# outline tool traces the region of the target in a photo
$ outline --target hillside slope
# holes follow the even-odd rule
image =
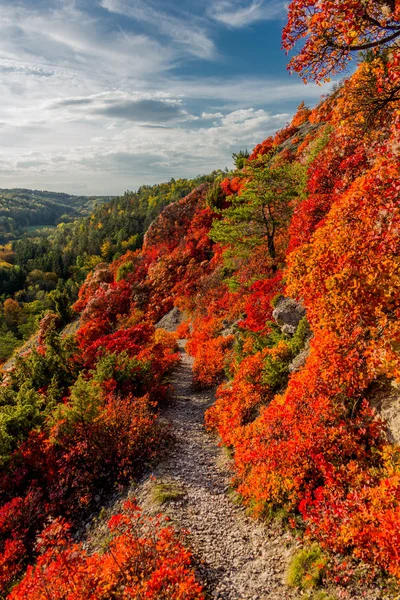
[[[383,570],[398,575],[396,534],[399,515],[398,450],[388,442],[384,427],[370,407],[371,388],[378,380],[389,388],[398,376],[399,297],[398,186],[400,165],[397,154],[390,151],[399,136],[392,120],[396,112],[387,111],[379,132],[343,119],[342,107],[349,89],[344,86],[312,112],[302,105],[289,126],[257,147],[244,166],[231,177],[208,187],[203,187],[166,209],[147,232],[142,254],[122,257],[110,267],[117,274],[115,289],[124,282],[132,291],[129,313],[156,320],[174,305],[186,313],[187,323],[180,335],[189,335],[188,351],[194,355],[194,376],[198,386],[210,386],[228,377],[218,388],[216,404],[209,410],[205,421],[234,453],[235,483],[239,494],[254,513],[266,519],[279,515],[322,547],[330,564],[329,575],[346,581],[348,568],[354,569],[360,559],[369,563],[375,577]],[[108,327],[101,312],[92,312],[93,303],[104,302],[104,287],[97,290],[90,278],[81,290],[77,306],[90,321],[77,335],[84,348],[106,343]],[[93,330],[104,330],[106,336],[93,341]],[[300,304],[278,300],[283,294],[297,300]],[[271,318],[276,306],[279,327]]]

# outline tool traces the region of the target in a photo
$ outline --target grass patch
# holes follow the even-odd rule
[[[243,503],[243,496],[238,493],[235,488],[229,486],[228,490],[227,495],[229,499],[233,504],[237,506],[241,506]]]
[[[183,488],[175,482],[156,482],[152,488],[151,493],[152,499],[155,504],[160,505],[166,504],[170,502],[175,502],[183,499],[185,495]]]
[[[306,590],[316,588],[321,582],[328,562],[328,558],[316,543],[311,546],[300,550],[292,559],[288,568],[287,577],[287,584],[292,587],[297,587]],[[320,600],[324,600],[324,596],[320,599],[317,596],[316,600]]]

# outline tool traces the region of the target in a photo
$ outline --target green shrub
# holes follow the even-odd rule
[[[116,281],[118,282],[124,279],[125,279],[128,274],[128,273],[132,271],[134,266],[132,262],[133,261],[127,261],[120,266],[117,271],[116,277]]]
[[[265,360],[264,365],[262,381],[266,385],[273,391],[276,391],[286,386],[289,374],[289,365],[291,358],[290,350],[285,358],[275,359],[269,357]]]
[[[301,549],[292,559],[288,569],[287,578],[287,584],[292,587],[297,587],[305,590],[315,588],[321,583],[328,561],[328,559],[317,544],[314,544],[309,547]]]
[[[311,336],[311,330],[308,322],[306,317],[303,317],[300,322],[290,342],[291,349],[294,357],[304,348],[307,339]]]

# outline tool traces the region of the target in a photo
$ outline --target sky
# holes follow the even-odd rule
[[[23,187],[89,195],[119,195],[140,186],[181,177],[191,177],[232,166],[232,153],[255,145],[286,124],[302,100],[312,107],[329,88],[304,84],[297,75],[289,75],[286,69],[288,59],[280,46],[281,31],[285,21],[286,3],[280,0],[0,0],[0,188]]]

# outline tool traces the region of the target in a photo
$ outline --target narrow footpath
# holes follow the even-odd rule
[[[208,434],[204,427],[204,412],[213,402],[212,392],[194,390],[192,384],[192,359],[184,350],[185,343],[180,341],[181,362],[172,376],[173,394],[170,404],[163,412],[162,416],[171,426],[175,442],[149,478],[138,486],[134,493],[145,512],[150,513],[161,511],[169,516],[176,527],[187,529],[190,533],[188,540],[197,561],[198,574],[211,598],[223,600],[283,600],[297,598],[298,594],[288,589],[284,583],[286,566],[293,549],[293,541],[288,533],[267,530],[262,524],[246,516],[243,507],[235,505],[229,494],[230,473],[227,458],[214,437]],[[154,478],[162,484],[178,486],[183,496],[176,501],[154,506]]]

